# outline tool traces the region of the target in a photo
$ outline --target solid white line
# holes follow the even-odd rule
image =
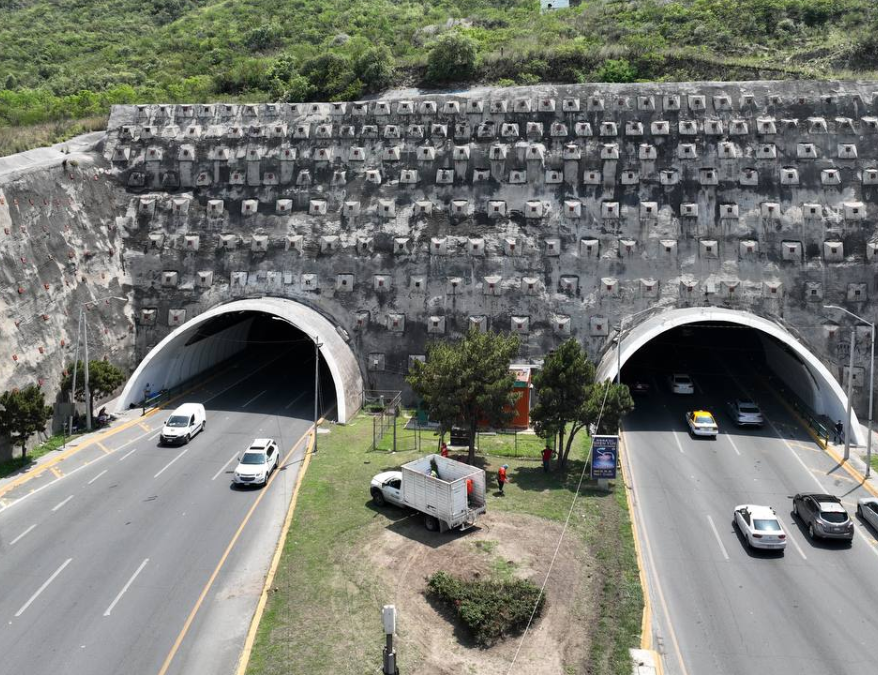
[[[135,447],[119,459],[120,462],[123,461],[130,456],[139,449]]]
[[[288,403],[285,407],[285,410],[289,408],[305,394],[305,392],[301,392],[300,394]]]
[[[161,433],[161,430],[151,436],[148,440],[152,441],[153,440],[158,437]]]
[[[212,478],[212,481],[216,479],[220,474],[222,474],[232,461],[236,459],[237,455],[237,451],[222,467]]]
[[[10,542],[10,546],[15,544],[35,528],[37,524],[34,524],[29,527],[23,532],[16,537]]]
[[[115,598],[103,615],[104,617],[110,616],[111,612],[116,605],[149,561],[147,557],[141,564]]]
[[[159,476],[179,459],[188,452],[189,448],[186,448],[157,473],[154,477],[155,479]]]
[[[101,472],[92,478],[87,484],[90,485],[93,483],[102,476],[107,473],[108,469],[107,471],[106,469]]]
[[[264,390],[258,394],[241,406],[241,408],[245,408],[251,403],[257,399],[262,395],[268,391]]]
[[[72,558],[68,558],[49,578],[31,597],[18,611],[14,616],[19,618],[35,600],[66,567],[72,560]]]
[[[671,431],[672,435],[681,453],[685,454],[681,443],[677,435],[677,431]]]
[[[798,552],[803,559],[807,561],[807,557],[803,550],[800,546],[798,542],[793,538],[791,534],[791,530],[782,519],[778,516],[776,516],[778,521],[786,534],[787,540],[792,542]]]
[[[60,509],[61,508],[72,499],[74,495],[73,495],[68,496],[68,497],[51,509],[52,513]]]
[[[727,560],[729,560],[729,556],[723,544],[717,529],[711,516],[707,513],[707,518],[718,544],[723,556]]]
[[[742,456],[739,450],[733,440],[731,436],[727,434],[723,435],[728,439],[732,446],[738,456]]]

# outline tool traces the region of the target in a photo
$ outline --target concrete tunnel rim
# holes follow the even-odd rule
[[[840,384],[821,360],[784,327],[769,319],[745,311],[711,307],[695,307],[691,308],[678,308],[661,311],[627,327],[621,341],[621,367],[640,349],[657,336],[674,328],[690,324],[708,321],[719,321],[753,328],[775,338],[792,349],[803,361],[812,376],[816,375],[819,383],[825,384],[844,410],[847,405],[847,396]],[[605,352],[598,365],[596,376],[596,381],[613,380],[617,374],[617,347],[612,342],[610,348]],[[851,425],[856,445],[865,446],[865,441],[856,412],[852,406],[851,413]]]
[[[247,312],[275,316],[312,338],[317,335],[321,342],[320,353],[329,369],[336,392],[337,422],[344,424],[358,411],[363,382],[359,363],[350,347],[340,334],[335,324],[316,309],[296,300],[282,297],[264,296],[259,298],[236,299],[221,303],[190,319],[172,331],[148,352],[132,373],[117,401],[116,412],[124,412],[131,404],[140,400],[140,378],[153,360],[182,336],[215,317],[236,312]],[[343,371],[353,376],[345,379]]]

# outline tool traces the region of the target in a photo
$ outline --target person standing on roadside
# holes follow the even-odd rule
[[[499,493],[502,497],[504,494],[504,485],[508,482],[508,478],[507,473],[508,465],[504,464],[499,468],[498,473],[498,477]]]
[[[843,421],[839,420],[835,425],[835,443],[839,444],[844,442],[844,426]]]
[[[542,458],[543,468],[545,473],[549,473],[550,469],[550,463],[552,458],[557,454],[554,449],[552,449],[547,443],[542,452]]]
[[[440,451],[440,455],[447,458],[449,453],[448,448],[444,440],[441,444]]]

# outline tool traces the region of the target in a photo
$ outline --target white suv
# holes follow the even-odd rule
[[[241,457],[233,475],[233,483],[240,485],[265,485],[272,471],[277,468],[279,454],[276,442],[272,439],[255,439]]]

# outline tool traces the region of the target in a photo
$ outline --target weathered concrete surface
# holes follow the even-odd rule
[[[878,190],[878,82],[751,82],[532,87],[341,104],[124,106],[113,110],[103,156],[93,161],[109,170],[106,198],[78,193],[79,208],[122,225],[125,274],[134,291],[137,360],[182,322],[232,298],[283,296],[315,309],[346,332],[369,387],[399,388],[410,359],[423,353],[427,338],[458,335],[471,325],[520,333],[523,358],[538,357],[570,334],[579,337],[596,360],[605,352],[620,318],[646,308],[716,306],[754,313],[782,325],[839,376],[847,357],[846,322],[821,308],[829,302],[874,319],[875,201]],[[860,334],[855,355],[856,401],[862,411],[869,344]],[[24,216],[20,208],[7,214],[14,228]],[[19,366],[7,378],[29,375]]]

